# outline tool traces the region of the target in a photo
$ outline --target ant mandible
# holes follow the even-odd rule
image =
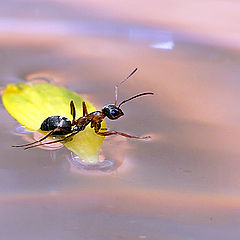
[[[144,92],[133,96],[129,98],[124,100],[117,106],[118,91],[118,87],[133,75],[137,71],[136,67],[130,74],[117,85],[115,87],[115,99],[114,104],[109,104],[104,106],[101,111],[95,111],[88,114],[87,108],[85,102],[82,102],[83,112],[83,116],[77,119],[76,118],[76,113],[75,106],[73,101],[70,102],[70,112],[73,118],[71,121],[65,117],[59,116],[51,116],[45,119],[42,123],[40,127],[40,131],[50,131],[45,136],[37,141],[28,144],[20,145],[16,145],[12,147],[25,147],[24,150],[42,145],[51,144],[64,141],[75,135],[86,128],[87,125],[91,123],[91,128],[94,128],[95,133],[102,136],[119,135],[129,138],[142,139],[146,139],[151,137],[149,136],[141,137],[133,136],[120,132],[113,130],[99,131],[105,129],[101,129],[101,124],[104,118],[106,117],[112,120],[115,120],[124,115],[123,111],[120,108],[121,105],[129,101],[144,95],[153,95],[153,92]],[[61,136],[59,135],[66,136],[60,139],[48,142],[42,144],[42,141],[51,136]]]

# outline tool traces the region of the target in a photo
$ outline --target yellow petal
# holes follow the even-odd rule
[[[24,83],[10,84],[3,90],[2,99],[3,103],[8,112],[20,123],[31,131],[39,130],[41,124],[47,117],[57,115],[66,117],[71,120],[72,118],[70,111],[70,101],[73,100],[76,108],[76,114],[77,118],[82,116],[82,103],[84,100],[87,106],[88,112],[92,112],[96,110],[91,103],[81,97],[77,94],[64,88],[48,83],[34,83]],[[88,126],[85,130],[74,136],[73,140],[65,143],[63,143],[66,147],[79,156],[80,158],[89,163],[97,163],[99,151],[104,139],[104,137],[95,134],[94,130]],[[105,122],[103,122],[102,127],[106,128]]]

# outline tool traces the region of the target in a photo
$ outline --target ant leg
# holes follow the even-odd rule
[[[62,139],[57,140],[49,142],[43,143],[42,143],[35,145],[24,148],[24,150],[25,150],[36,147],[44,145],[52,144],[64,141],[69,138],[73,136],[79,132],[73,132],[75,133],[71,133],[71,134],[67,136]]]
[[[108,128],[102,128],[99,130],[105,130],[106,131],[110,129]]]
[[[63,129],[59,127],[60,128],[57,128],[51,131],[45,135],[45,136],[38,140],[34,142],[26,144],[20,145],[14,145],[11,147],[24,147],[32,145],[40,142],[44,140],[50,136],[54,134],[54,132],[58,131],[59,130],[65,131],[64,130],[66,129]]]
[[[76,113],[75,106],[73,101],[71,101],[70,104],[70,112],[73,117],[72,122],[73,125],[75,122]]]
[[[14,145],[11,147],[23,147],[27,146],[40,142],[44,140],[51,135],[56,131],[56,129],[55,129],[51,131],[50,132],[40,139],[34,142],[26,144],[20,145]],[[58,130],[60,129],[57,129],[57,131]]]
[[[118,135],[120,135],[127,138],[143,139],[147,139],[152,137],[148,136],[142,137],[132,136],[125,133],[119,132],[118,132],[114,130],[109,130],[111,131],[102,132],[96,131],[95,130],[96,134],[103,136]]]
[[[83,116],[87,116],[88,115],[87,106],[86,108],[86,104],[83,100],[82,104],[83,110]]]

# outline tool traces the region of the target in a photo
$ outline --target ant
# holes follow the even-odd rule
[[[40,130],[45,131],[49,131],[46,135],[37,141],[28,144],[11,146],[14,147],[25,147],[24,150],[28,149],[42,145],[55,143],[60,142],[67,140],[86,128],[87,125],[91,123],[91,128],[94,128],[95,133],[101,136],[120,135],[127,138],[144,139],[150,138],[150,136],[140,137],[128,135],[128,134],[112,130],[101,129],[101,124],[104,118],[106,117],[114,121],[124,115],[123,111],[120,109],[121,105],[125,103],[141,96],[148,95],[153,95],[154,93],[150,92],[146,92],[135,95],[129,98],[124,100],[117,106],[118,91],[118,87],[133,75],[137,71],[136,67],[130,74],[117,85],[115,87],[115,99],[114,104],[109,104],[104,106],[101,111],[96,111],[88,113],[86,105],[84,101],[82,103],[83,112],[83,116],[77,119],[76,118],[76,113],[75,106],[73,101],[70,102],[70,112],[72,116],[72,121],[65,117],[59,116],[51,116],[45,119],[40,126]],[[64,136],[63,138],[45,143],[42,143],[42,141],[51,136]],[[101,130],[107,130],[105,131],[99,131]]]

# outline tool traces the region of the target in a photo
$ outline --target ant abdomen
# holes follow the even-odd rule
[[[70,120],[68,118],[60,116],[52,116],[47,118],[41,123],[40,130],[44,131],[48,131],[57,130],[55,131],[54,131],[54,135],[65,135],[72,132],[72,124]]]

